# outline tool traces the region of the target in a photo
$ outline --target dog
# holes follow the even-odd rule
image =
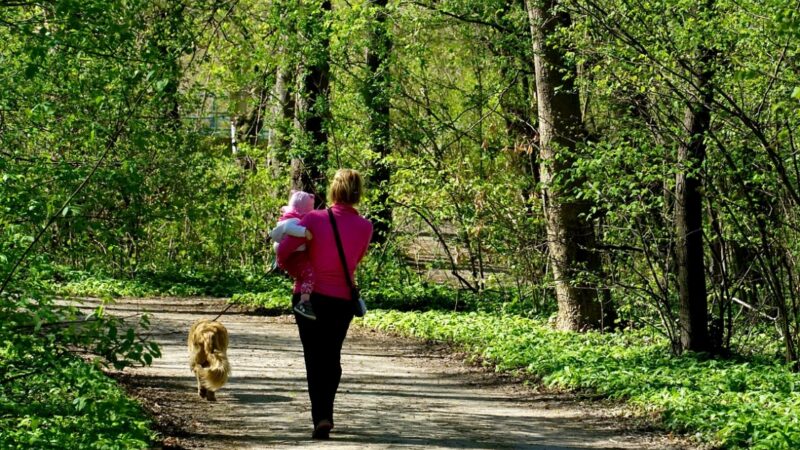
[[[188,344],[190,368],[197,378],[199,396],[209,401],[216,401],[215,392],[221,388],[227,381],[231,372],[230,365],[226,353],[228,346],[228,330],[219,322],[202,319],[195,322],[191,327],[188,338]]]

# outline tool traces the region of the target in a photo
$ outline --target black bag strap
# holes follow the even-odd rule
[[[327,208],[335,239],[341,263],[347,283],[351,291],[351,296],[354,289],[354,284],[350,276],[344,251],[337,225],[333,212],[331,208]]]

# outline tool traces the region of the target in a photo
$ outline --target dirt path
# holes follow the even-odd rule
[[[566,450],[579,448],[638,449],[689,448],[678,442],[656,434],[625,430],[630,423],[603,403],[580,402],[565,395],[544,395],[499,379],[492,374],[463,365],[445,351],[352,326],[343,351],[343,378],[336,404],[336,427],[329,442],[310,441],[311,424],[301,349],[293,317],[260,317],[231,312],[221,319],[230,332],[231,347],[228,354],[234,371],[229,384],[218,393],[218,403],[203,402],[194,392],[195,381],[187,366],[185,338],[190,323],[199,317],[213,318],[225,303],[220,299],[122,299],[108,310],[124,315],[139,310],[151,311],[155,338],[161,345],[163,356],[148,368],[126,371],[127,385],[165,422],[174,424],[167,442],[179,448],[285,448],[304,447],[347,448],[494,449],[498,448]]]

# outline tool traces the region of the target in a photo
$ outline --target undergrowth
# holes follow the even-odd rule
[[[670,355],[668,342],[652,333],[640,330],[606,334],[591,332],[582,334],[555,331],[543,321],[508,315],[477,313],[371,311],[361,322],[368,326],[419,338],[451,342],[462,346],[473,355],[492,365],[499,371],[519,371],[542,380],[543,384],[565,388],[587,390],[610,398],[625,399],[649,412],[659,414],[664,427],[671,431],[696,433],[698,438],[727,448],[788,449],[800,448],[800,377],[782,365],[764,360],[726,360],[708,359],[692,354],[676,357]]]
[[[291,314],[292,310],[291,305],[291,285],[287,279],[282,282],[276,281],[277,286],[270,290],[263,292],[251,292],[238,294],[234,294],[230,300],[231,304],[232,303],[253,307],[257,312],[268,315],[276,315]]]
[[[136,402],[128,398],[118,386],[100,370],[101,366],[112,366],[117,369],[133,365],[150,364],[160,353],[158,346],[139,337],[133,329],[145,330],[150,326],[146,314],[124,319],[106,314],[104,305],[93,309],[79,308],[66,301],[57,301],[37,282],[14,285],[10,291],[0,295],[0,419],[0,448],[17,449],[44,448],[117,449],[148,448],[155,435],[149,428],[150,421]]]
[[[179,297],[200,296],[227,297],[238,293],[257,292],[271,289],[281,282],[278,277],[251,272],[243,272],[223,274],[209,274],[197,272],[177,273],[162,273],[144,272],[137,274],[135,278],[121,278],[98,273],[64,269],[57,269],[42,282],[56,295],[76,297],[99,297],[103,298],[169,296]]]
[[[92,365],[70,355],[61,355],[56,358],[36,342],[29,343],[36,347],[23,353],[19,353],[19,347],[7,342],[0,351],[0,365],[8,371],[10,366],[19,366],[18,376],[6,377],[0,390],[0,448],[9,449],[53,448],[76,449],[119,449],[148,448],[155,435],[150,429],[150,422],[138,404],[127,397],[114,381]]]

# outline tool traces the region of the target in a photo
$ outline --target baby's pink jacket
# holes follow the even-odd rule
[[[327,296],[349,300],[351,296],[349,287],[345,279],[327,210],[314,210],[306,215],[298,224],[307,228],[313,234],[313,239],[307,242],[304,238],[288,236],[279,244],[277,255],[279,264],[284,264],[296,248],[306,243],[308,256],[312,265],[315,276],[314,292]],[[350,275],[352,280],[357,265],[367,252],[373,229],[371,222],[364,218],[351,206],[335,204],[332,208],[338,227]],[[294,288],[295,294],[301,291],[297,282]]]

